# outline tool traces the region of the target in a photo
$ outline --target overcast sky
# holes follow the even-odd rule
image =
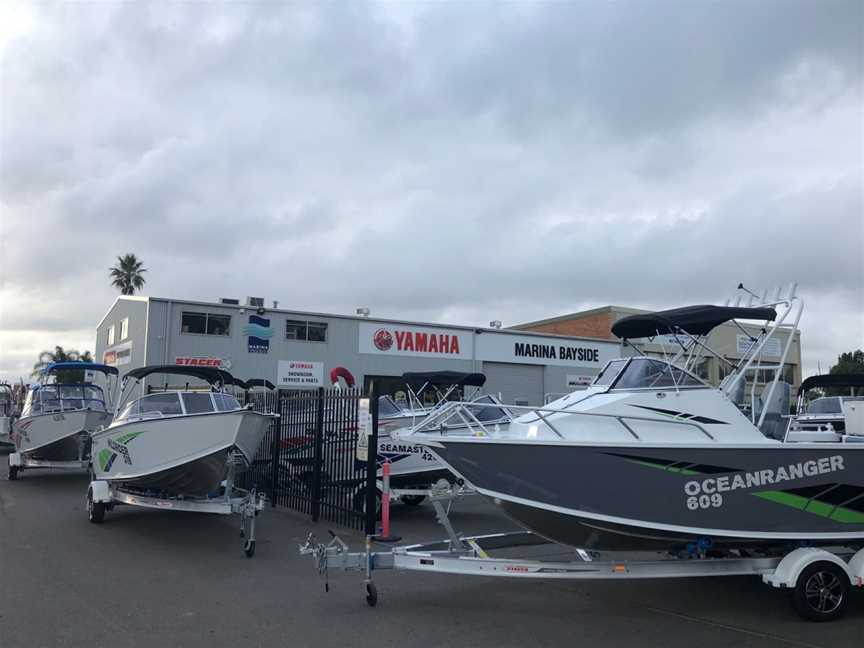
[[[0,379],[28,373],[39,350],[57,345],[93,350],[96,325],[116,297],[106,272],[118,254],[134,252],[148,267],[145,295],[206,300],[257,295],[289,308],[342,313],[367,305],[376,316],[480,325],[499,318],[505,326],[606,304],[651,308],[717,302],[741,282],[756,289],[798,279],[808,307],[802,327],[805,371],[826,370],[840,352],[864,346],[864,18],[861,0],[806,2],[718,2],[321,4],[88,3],[1,4],[0,13]]]

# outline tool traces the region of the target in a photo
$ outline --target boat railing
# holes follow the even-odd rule
[[[524,414],[532,413],[562,440],[566,438],[550,419],[551,415],[559,414],[616,420],[635,440],[641,440],[637,432],[625,421],[634,421],[669,424],[695,428],[703,435],[712,441],[717,440],[703,426],[693,421],[655,418],[641,416],[575,411],[567,409],[529,406],[505,405],[506,409],[512,412],[518,411]],[[489,436],[494,430],[494,425],[500,425],[503,421],[481,422],[471,410],[480,407],[503,407],[499,404],[453,401],[429,416],[411,429],[411,433],[434,432],[446,433],[448,423],[453,419],[457,419],[459,427],[466,427],[476,436]]]

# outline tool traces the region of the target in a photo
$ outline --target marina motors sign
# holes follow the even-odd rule
[[[364,322],[359,324],[359,352],[371,354],[463,359],[472,359],[472,341],[470,332],[458,330],[411,326],[385,323]]]

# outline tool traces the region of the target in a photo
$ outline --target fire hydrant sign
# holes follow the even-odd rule
[[[292,360],[279,360],[278,367],[277,383],[278,387],[299,388],[305,388],[320,387],[324,385],[323,380],[323,362],[298,361]]]

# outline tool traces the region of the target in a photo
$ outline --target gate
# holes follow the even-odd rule
[[[356,389],[343,390],[319,388],[315,390],[280,390],[276,392],[250,392],[246,398],[256,411],[275,412],[281,416],[270,425],[253,465],[244,476],[245,487],[255,487],[266,492],[273,506],[282,506],[311,516],[313,521],[326,520],[371,534],[375,533],[375,509],[377,461],[377,399],[371,398],[372,432],[368,445],[368,461],[357,461],[358,440],[362,432],[359,421],[362,392]]]

